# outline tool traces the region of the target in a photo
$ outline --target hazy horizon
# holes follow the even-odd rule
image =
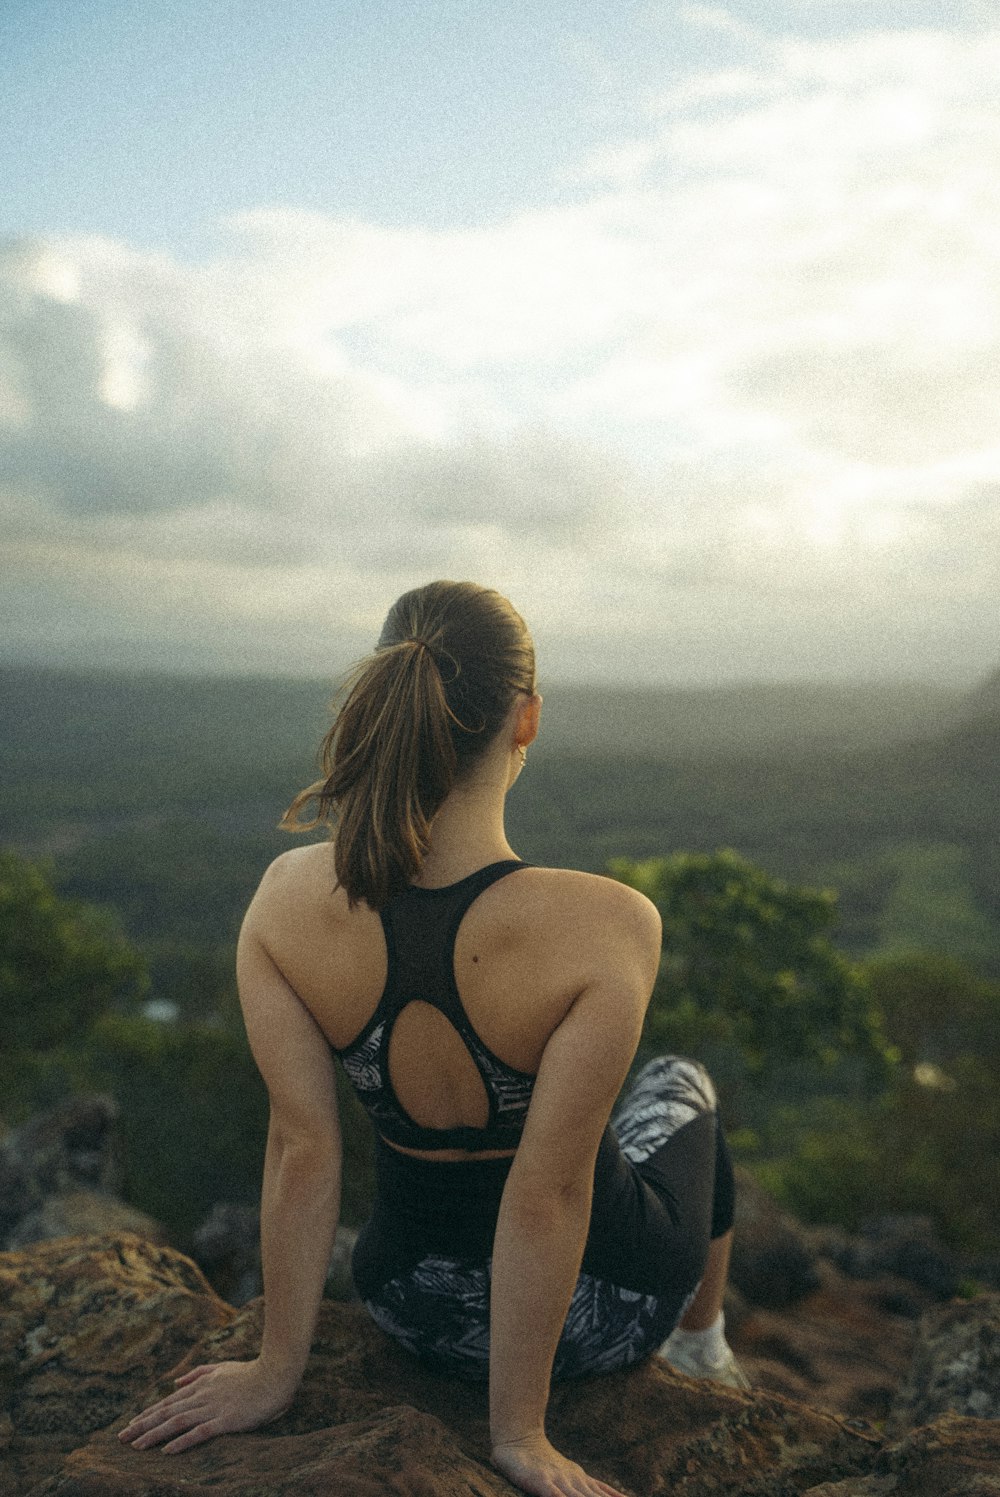
[[[539,690],[617,691],[636,694],[741,692],[758,690],[825,691],[923,690],[960,697],[971,692],[1000,672],[1000,661],[995,669],[960,680],[927,676],[830,676],[798,677],[728,676],[710,680],[660,679],[615,679],[609,676],[554,675],[545,671]],[[128,680],[166,679],[191,682],[240,681],[334,686],[356,661],[347,659],[325,671],[308,672],[190,668],[174,664],[126,664],[5,656],[0,653],[0,670]]]

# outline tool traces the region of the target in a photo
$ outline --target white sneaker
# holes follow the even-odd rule
[[[746,1375],[739,1366],[729,1346],[725,1345],[721,1356],[710,1360],[704,1356],[699,1356],[695,1350],[676,1341],[672,1333],[660,1348],[658,1354],[676,1370],[690,1377],[708,1379],[720,1384],[745,1391],[751,1391],[751,1385]]]

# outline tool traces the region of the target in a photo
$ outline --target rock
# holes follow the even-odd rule
[[[912,1318],[888,1314],[883,1304],[896,1280],[878,1280],[862,1284],[847,1278],[826,1261],[819,1264],[820,1287],[786,1313],[755,1308],[742,1324],[727,1328],[728,1339],[753,1385],[802,1400],[815,1407],[870,1421],[885,1420],[911,1359],[917,1330]]]
[[[924,1316],[909,1372],[899,1391],[891,1412],[890,1427],[897,1431],[927,1423],[948,1411],[982,1420],[1000,1420],[1000,1295],[986,1295],[979,1298],[932,1309]]]
[[[254,1207],[224,1202],[214,1204],[210,1215],[193,1233],[193,1256],[218,1294],[233,1305],[241,1306],[262,1293],[263,1284],[260,1254],[259,1211]],[[357,1295],[351,1274],[351,1255],[358,1233],[342,1224],[338,1229],[324,1293],[327,1298],[356,1301]]]
[[[78,1183],[110,1193],[119,1188],[121,1172],[120,1145],[118,1135],[118,1106],[111,1096],[96,1094],[70,1097],[30,1120],[4,1140],[5,1146],[13,1145],[47,1193]]]
[[[798,1224],[781,1210],[772,1198],[745,1169],[737,1171],[737,1200],[731,1275],[733,1284],[752,1305],[775,1309],[793,1304],[818,1287],[817,1253],[808,1236]]]
[[[22,1217],[38,1206],[42,1199],[42,1194],[25,1164],[19,1157],[8,1136],[0,1142],[0,1242],[5,1246],[10,1233]]]
[[[255,1207],[226,1202],[217,1202],[209,1215],[193,1233],[193,1257],[219,1295],[231,1304],[239,1306],[261,1294],[262,1288],[259,1231],[259,1210]]]
[[[34,1211],[21,1218],[7,1239],[7,1245],[12,1251],[36,1243],[47,1243],[51,1238],[93,1236],[131,1232],[163,1247],[167,1241],[162,1226],[144,1212],[94,1190],[64,1190],[60,1195],[50,1196]]]
[[[24,1216],[37,1211],[48,1196],[73,1191],[80,1187],[110,1196],[117,1191],[121,1177],[121,1153],[117,1127],[118,1109],[112,1097],[100,1095],[74,1096],[35,1116],[0,1140],[0,1233],[5,1244]]]
[[[125,1236],[66,1240],[0,1258],[4,1309],[0,1321],[4,1422],[0,1436],[1,1497],[265,1497],[306,1497],[333,1492],[349,1497],[511,1497],[515,1490],[489,1466],[486,1395],[483,1387],[431,1375],[377,1329],[359,1306],[324,1301],[303,1385],[288,1412],[259,1431],[208,1442],[178,1457],[123,1447],[115,1436],[127,1417],[170,1389],[169,1375],[204,1361],[254,1356],[259,1344],[263,1310],[259,1300],[236,1312],[213,1294],[197,1267],[176,1252]],[[630,1372],[559,1386],[553,1392],[548,1426],[554,1440],[596,1476],[638,1497],[792,1497],[821,1482],[870,1473],[879,1448],[874,1437],[775,1394],[747,1394],[687,1379],[653,1359]]]
[[[16,1250],[40,1242],[66,1236],[97,1235],[126,1232],[134,1233],[160,1245],[166,1242],[164,1230],[153,1218],[111,1196],[93,1190],[77,1189],[50,1196],[35,1210],[22,1217],[8,1238],[7,1249]]]
[[[37,1486],[31,1497],[186,1497],[203,1493],[219,1497],[280,1497],[384,1497],[388,1492],[403,1497],[513,1497],[516,1489],[476,1458],[465,1455],[440,1422],[403,1405],[366,1418],[302,1434],[231,1436],[221,1443],[196,1448],[179,1458],[125,1451],[113,1436],[100,1436],[69,1456],[61,1474]]]
[[[303,1384],[286,1414],[256,1432],[209,1441],[177,1457],[123,1447],[115,1435],[128,1417],[171,1388],[171,1376],[200,1362],[254,1356],[263,1326],[260,1300],[237,1311],[215,1296],[197,1268],[180,1254],[128,1235],[60,1240],[0,1259],[0,1497],[328,1497],[384,1497],[514,1497],[514,1489],[489,1466],[485,1389],[431,1375],[378,1330],[359,1306],[324,1301]],[[864,1428],[770,1392],[748,1394],[686,1379],[655,1358],[630,1372],[556,1387],[548,1425],[554,1441],[594,1474],[634,1497],[921,1497],[1000,1497],[1000,1423],[947,1415],[891,1444]]]
[[[823,1483],[806,1491],[802,1497],[1000,1497],[1000,1427],[986,1422],[949,1415],[917,1430],[898,1443],[887,1447],[877,1459],[878,1471],[870,1475]]]
[[[897,1485],[892,1491],[893,1497],[1000,1497],[1000,1424],[948,1414],[930,1424],[913,1431],[898,1443],[889,1447],[879,1459],[878,1466],[896,1477]]]
[[[1000,1255],[974,1257],[965,1265],[967,1273],[969,1279],[986,1288],[1000,1291]]]
[[[203,1332],[223,1326],[234,1312],[213,1294],[197,1267],[181,1255],[135,1236],[63,1238],[0,1258],[0,1497],[25,1497],[35,1481],[59,1468],[64,1456],[120,1416],[138,1390],[177,1361]]]
[[[858,1235],[852,1235],[833,1227],[813,1235],[813,1241],[819,1251],[850,1276],[865,1279],[890,1274],[910,1282],[940,1298],[950,1297],[957,1292],[962,1272],[957,1256],[941,1241],[931,1217],[916,1215],[892,1215],[868,1220]]]
[[[841,1482],[823,1483],[819,1486],[811,1488],[803,1497],[889,1497],[898,1490],[898,1478],[891,1476],[870,1476],[849,1478]]]

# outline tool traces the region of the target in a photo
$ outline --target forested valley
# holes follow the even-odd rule
[[[664,913],[665,953],[643,1049],[684,1048],[702,1056],[717,1076],[737,1153],[801,1216],[853,1225],[872,1209],[925,1210],[964,1252],[996,1251],[988,1200],[1000,1197],[1000,1105],[995,1080],[1000,1052],[1000,674],[970,693],[930,686],[749,686],[657,691],[546,685],[542,734],[510,799],[510,841],[527,861],[609,872],[646,890]],[[111,1090],[123,1109],[131,1197],[183,1239],[215,1200],[254,1200],[266,1127],[266,1101],[242,1036],[232,961],[241,915],[266,864],[294,841],[275,826],[295,792],[315,777],[317,746],[329,720],[329,682],[94,675],[6,667],[1,671],[0,936],[7,1033],[0,1069],[7,1125],[75,1088]],[[344,1097],[349,1168],[345,1214],[359,1220],[367,1203],[369,1143],[365,1124]]]

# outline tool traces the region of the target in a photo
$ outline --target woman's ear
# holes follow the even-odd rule
[[[515,741],[517,745],[526,748],[534,741],[538,733],[543,697],[537,692],[530,696],[526,696],[520,700],[515,726]]]

